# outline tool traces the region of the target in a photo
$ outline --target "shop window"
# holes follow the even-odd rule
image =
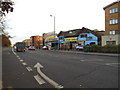
[[[116,41],[106,41],[106,45],[116,45]]]
[[[91,42],[90,45],[96,45],[95,42]]]
[[[65,38],[61,37],[58,39],[61,40]]]

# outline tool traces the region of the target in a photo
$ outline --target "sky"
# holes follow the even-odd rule
[[[105,16],[103,8],[104,7],[109,4],[117,0],[11,0],[15,2],[14,8],[14,12],[8,14],[7,17],[7,24],[10,28],[5,31],[8,31],[10,35],[14,37],[14,38],[10,39],[13,44],[16,42],[25,40],[30,38],[30,36],[37,35],[42,36],[43,32],[44,33],[52,32],[54,29],[54,18],[49,15],[51,15],[55,16],[55,30],[58,34],[60,31],[64,31],[76,29],[81,29],[83,26],[92,30],[96,29],[101,30],[105,30]]]

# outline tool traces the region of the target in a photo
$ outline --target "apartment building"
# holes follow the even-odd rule
[[[120,0],[118,0],[108,5],[103,8],[105,12],[105,34],[106,35],[102,36],[102,46],[110,44],[115,45],[116,45],[120,44],[120,38],[119,40],[120,36]]]

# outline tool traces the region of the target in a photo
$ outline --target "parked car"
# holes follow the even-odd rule
[[[78,45],[77,47],[76,45],[76,50],[83,50],[84,49],[84,45]]]
[[[47,46],[43,46],[42,49],[44,50],[48,50],[48,47]]]
[[[27,49],[30,50],[35,50],[35,47],[33,46],[31,46]]]

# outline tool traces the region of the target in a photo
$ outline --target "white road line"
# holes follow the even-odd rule
[[[25,60],[20,60],[20,62],[23,62]]]
[[[16,55],[17,58],[20,58],[18,57],[20,56]]]
[[[31,67],[27,67],[25,68],[29,71],[33,71]]]
[[[19,56],[18,59],[21,59]]]
[[[24,66],[28,64],[24,62],[22,63]]]
[[[15,54],[13,47],[12,50],[13,54],[17,55],[16,54],[16,52]]]
[[[41,85],[45,83],[45,81],[38,75],[34,76],[34,77],[39,84]]]
[[[106,63],[106,65],[113,65],[120,64],[120,63]]]
[[[86,60],[81,60],[79,61],[84,62]]]

